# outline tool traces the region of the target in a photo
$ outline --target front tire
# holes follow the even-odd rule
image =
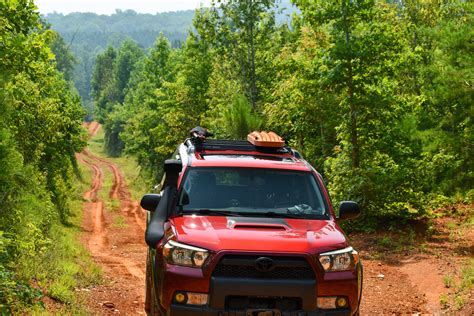
[[[158,301],[157,301],[155,293],[152,292],[151,294],[150,305],[150,309],[148,315],[151,316],[164,316],[164,315],[161,311],[158,306]]]
[[[148,255],[146,263],[146,267],[145,294],[145,302],[144,307],[146,312],[148,313],[150,312],[152,297],[151,298],[152,294],[151,273],[151,269],[149,261],[149,255]]]
[[[146,269],[146,279],[145,302],[145,310],[149,316],[164,316],[167,314],[162,310],[159,305],[159,301],[157,300],[155,291],[153,285],[153,277],[152,273],[151,264],[149,260],[149,253],[148,255]]]

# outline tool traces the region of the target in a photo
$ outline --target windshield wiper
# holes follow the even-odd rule
[[[185,211],[181,211],[180,214],[183,215],[188,215],[197,214],[202,215],[221,216],[238,216],[241,214],[240,213],[225,211],[221,210],[209,209],[197,209],[195,210]]]
[[[252,213],[250,212],[242,213],[242,215],[253,216],[271,217],[278,218],[288,218],[301,219],[305,217],[299,215],[287,213],[280,213],[271,211],[269,212],[262,212]]]

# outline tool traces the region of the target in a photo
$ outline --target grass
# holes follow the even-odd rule
[[[112,172],[107,165],[102,163],[103,179],[102,188],[99,192],[98,198],[104,201],[108,205],[109,197],[109,193],[113,187],[114,177]],[[90,152],[97,156],[105,157],[106,155],[104,151],[104,134],[102,129],[99,129],[98,133],[93,137],[89,140],[88,145]]]
[[[400,252],[413,249],[415,246],[415,232],[411,229],[404,231],[399,231],[389,234],[385,235],[377,241],[378,246],[394,252]]]
[[[452,275],[445,275],[443,278],[443,282],[445,287],[447,288],[451,288],[454,284],[454,280]]]
[[[474,259],[469,259],[461,269],[461,279],[460,283],[456,285],[455,289],[454,300],[454,306],[456,310],[462,309],[465,304],[469,302],[470,295],[474,281]]]
[[[439,299],[440,301],[440,305],[444,308],[450,307],[449,306],[449,299],[447,295],[447,294],[444,293],[440,295]]]
[[[452,288],[452,294],[448,295],[444,294],[440,297],[440,304],[446,309],[449,307],[451,307],[458,311],[462,309],[469,300],[474,282],[474,259],[470,258],[463,265],[461,269],[460,277],[457,283],[452,275],[446,275],[443,277],[443,281],[446,288]]]
[[[120,211],[120,201],[116,199],[110,199],[106,201],[106,209],[111,211],[116,212]]]
[[[22,266],[29,267],[30,273],[34,273],[34,278],[38,286],[43,290],[44,294],[61,304],[59,306],[60,311],[54,311],[54,314],[87,314],[75,292],[79,288],[84,288],[101,283],[101,270],[92,260],[88,252],[80,242],[79,236],[81,232],[83,203],[82,194],[90,187],[91,179],[91,173],[80,164],[82,179],[75,181],[74,194],[70,202],[70,206],[71,212],[68,225],[55,224],[51,228],[49,246],[45,253],[34,258],[29,258],[27,263]],[[39,314],[43,315],[48,314],[41,306],[37,306],[30,312],[34,315]]]
[[[121,171],[126,181],[129,190],[134,200],[140,200],[144,193],[151,192],[152,188],[142,176],[140,172],[141,168],[133,157],[124,156],[118,157],[110,157],[106,152],[104,146],[104,132],[101,127],[98,132],[89,142],[89,149],[95,154],[106,158],[111,162],[117,165]],[[104,177],[105,181],[107,185],[107,177]],[[110,174],[110,171],[105,173]]]
[[[129,226],[127,225],[124,217],[119,215],[115,217],[113,226],[119,228],[125,228]]]

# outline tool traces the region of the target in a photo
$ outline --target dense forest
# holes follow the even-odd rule
[[[60,290],[63,271],[62,261],[64,257],[75,257],[77,250],[64,248],[73,247],[62,228],[70,224],[71,203],[77,171],[75,153],[81,150],[85,144],[81,125],[85,114],[79,97],[72,88],[73,84],[65,79],[67,74],[72,72],[72,59],[58,34],[44,27],[32,1],[25,0],[0,2],[0,211],[0,311],[2,315],[21,310],[41,296],[40,286],[48,287],[50,294]],[[84,269],[81,273],[74,263],[68,269],[78,269],[77,275],[88,272]],[[56,62],[55,53],[59,56]]]
[[[348,199],[359,202],[363,210],[363,218],[348,224],[350,229],[372,230],[406,224],[412,220],[431,217],[431,209],[450,203],[472,203],[474,198],[473,63],[473,3],[469,1],[408,0],[404,1],[364,0],[292,0],[298,9],[289,23],[278,23],[275,0],[215,0],[211,7],[195,10],[190,26],[184,24],[191,12],[168,13],[174,24],[157,24],[141,20],[151,28],[141,29],[132,17],[146,17],[130,11],[119,11],[110,17],[93,15],[48,15],[46,24],[31,0],[1,0],[0,5],[0,198],[0,313],[17,312],[34,303],[44,292],[64,303],[69,299],[58,294],[64,288],[74,288],[73,281],[56,284],[61,272],[55,262],[68,254],[77,259],[73,245],[61,248],[62,229],[71,225],[71,197],[80,174],[75,156],[86,145],[81,123],[86,116],[77,89],[88,103],[88,71],[91,75],[90,87],[95,119],[104,125],[107,151],[113,156],[127,155],[137,158],[143,179],[151,185],[160,181],[162,164],[193,126],[206,126],[219,137],[243,138],[251,129],[272,130],[280,134],[324,175],[335,203]],[[66,266],[73,275],[91,274],[82,263],[80,267]],[[59,20],[76,18],[76,23],[60,26]],[[65,34],[64,38],[49,28],[48,23]]]
[[[65,41],[75,57],[74,79],[75,85],[86,107],[91,111],[92,105],[90,101],[92,71],[97,54],[102,52],[109,45],[117,49],[125,39],[131,39],[145,50],[151,47],[160,33],[164,34],[173,48],[181,47],[187,36],[189,29],[192,28],[193,10],[148,14],[138,13],[132,10],[121,10],[117,9],[115,14],[109,15],[100,15],[93,13],[73,13],[65,15],[58,13],[50,13],[42,17],[46,22],[50,24],[52,29],[58,32]],[[277,23],[285,23],[296,9],[288,0],[279,1],[276,14]]]
[[[197,125],[206,126],[218,136],[242,138],[252,129],[271,129],[282,135],[325,175],[335,202],[352,198],[361,204],[365,214],[359,225],[367,229],[390,223],[398,223],[422,217],[433,207],[451,197],[471,200],[473,196],[473,112],[472,3],[461,1],[407,1],[401,2],[373,1],[294,1],[302,14],[293,16],[291,25],[275,23],[274,0],[255,1],[215,1],[210,8],[197,10],[187,39],[181,48],[173,48],[166,36],[160,35],[151,49],[145,53],[134,41],[126,41],[117,49],[110,47],[98,56],[93,73],[92,90],[98,120],[105,126],[107,148],[111,155],[135,155],[149,178],[158,183],[161,173],[160,165],[173,151],[175,145],[186,137],[189,129]]]
[[[74,72],[75,85],[85,105],[91,108],[90,97],[90,79],[97,54],[101,52],[109,45],[117,47],[127,38],[132,39],[145,49],[151,46],[158,35],[162,32],[176,48],[186,39],[187,31],[191,24],[194,11],[184,11],[153,14],[140,14],[130,10],[122,11],[118,9],[114,15],[98,15],[94,13],[73,13],[66,15],[58,13],[51,13],[44,16],[44,20],[51,25],[52,29],[56,31],[62,36],[75,57],[76,65]]]

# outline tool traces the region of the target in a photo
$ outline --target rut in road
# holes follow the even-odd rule
[[[107,159],[100,157],[86,149],[76,156],[79,162],[89,167],[93,175],[93,180],[90,190],[84,193],[84,220],[83,224],[84,236],[84,243],[91,253],[94,260],[102,269],[104,281],[101,285],[88,289],[91,293],[86,298],[87,310],[99,314],[144,314],[144,289],[146,249],[143,239],[145,227],[145,213],[140,207],[138,201],[133,201],[124,179],[118,167]],[[100,197],[104,189],[104,176],[109,171],[113,177],[113,183],[108,196],[109,201],[117,200],[119,205],[118,210],[114,210]],[[94,136],[100,128],[100,124],[94,123],[85,124],[90,136]]]

